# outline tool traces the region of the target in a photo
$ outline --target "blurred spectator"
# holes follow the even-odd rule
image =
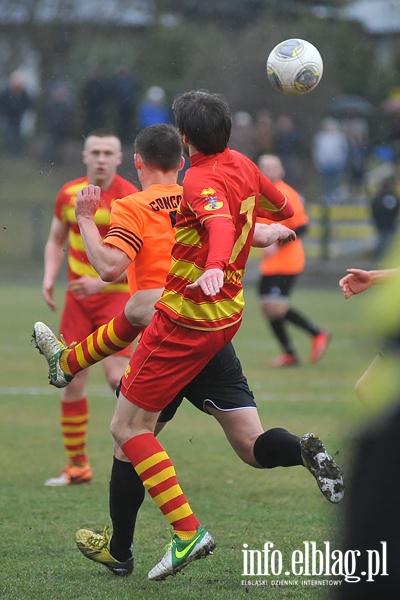
[[[131,72],[128,66],[122,65],[118,67],[112,83],[112,97],[116,105],[115,112],[116,122],[115,126],[117,134],[122,143],[127,143],[132,142],[133,138],[134,122],[137,105],[138,91],[138,86],[136,78]]]
[[[301,155],[303,148],[300,135],[294,124],[292,117],[286,114],[282,114],[278,116],[276,124],[274,148],[275,146],[275,153],[280,157],[286,174],[285,180],[291,187],[298,188],[301,186]]]
[[[375,249],[375,258],[382,258],[390,248],[398,226],[398,219],[400,208],[400,198],[396,195],[395,178],[391,176],[383,180],[381,187],[371,203],[371,214],[377,233],[377,241]]]
[[[110,96],[110,86],[108,81],[102,74],[100,70],[95,70],[88,77],[82,90],[81,99],[83,111],[83,131],[85,136],[90,132],[97,129],[106,127],[106,106]]]
[[[339,199],[339,186],[347,165],[348,153],[348,144],[346,136],[340,129],[339,122],[330,116],[322,120],[320,129],[314,137],[312,147],[312,155],[314,164],[318,172],[320,177],[322,196],[322,202],[327,205],[336,204]]]
[[[48,137],[43,156],[44,161],[54,164],[62,164],[64,159],[64,147],[72,131],[75,102],[74,94],[71,86],[62,71],[56,73],[56,78],[48,85],[48,94],[45,103],[45,118],[47,127]]]
[[[395,152],[391,146],[387,144],[382,144],[377,146],[372,149],[372,156],[378,160],[384,163],[394,163],[396,160],[396,156]]]
[[[25,142],[21,127],[22,120],[27,111],[32,107],[33,101],[27,90],[23,73],[19,71],[14,71],[9,78],[8,87],[0,94],[0,113],[4,119],[4,152],[11,155],[22,155],[25,149]]]
[[[389,94],[388,98],[383,102],[381,107],[384,117],[384,134],[386,143],[390,146],[396,158],[400,156],[400,87],[394,87]]]
[[[368,122],[363,118],[355,117],[344,122],[343,126],[348,142],[348,167],[351,185],[357,188],[361,188],[365,184],[366,164],[366,160],[368,155],[369,141]]]
[[[260,109],[256,114],[255,125],[257,136],[257,152],[258,156],[271,153],[273,149],[274,139],[274,127],[270,111],[267,109]]]
[[[234,113],[232,119],[232,128],[229,147],[244,154],[254,161],[256,160],[258,152],[257,137],[257,132],[253,122],[252,116],[247,111],[239,111]]]
[[[151,86],[146,93],[145,98],[139,107],[138,114],[138,125],[140,129],[153,125],[165,123],[171,123],[172,119],[171,111],[166,102],[166,96],[164,90],[159,86]]]

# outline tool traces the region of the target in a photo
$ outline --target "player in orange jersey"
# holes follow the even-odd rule
[[[258,161],[259,168],[291,202],[294,208],[294,216],[282,222],[297,233],[297,238],[292,244],[273,244],[263,250],[263,258],[260,265],[261,277],[259,285],[260,302],[262,310],[277,340],[282,347],[283,353],[269,363],[271,367],[281,367],[297,365],[300,361],[287,327],[289,323],[301,329],[311,336],[311,345],[310,362],[317,362],[325,352],[329,341],[329,333],[311,321],[297,309],[289,305],[289,298],[297,281],[298,276],[302,273],[305,267],[305,255],[301,239],[301,235],[305,232],[308,224],[308,218],[300,194],[283,181],[285,173],[280,157],[273,155],[262,155]]]
[[[60,333],[68,344],[84,338],[102,324],[121,311],[129,298],[129,289],[124,276],[120,282],[108,284],[102,281],[88,260],[75,215],[76,194],[89,183],[97,185],[101,188],[100,205],[95,217],[96,229],[101,238],[105,236],[109,226],[111,206],[115,200],[137,190],[134,185],[116,173],[122,159],[120,139],[112,132],[107,130],[92,131],[85,141],[82,157],[86,168],[86,175],[65,184],[57,195],[54,214],[44,253],[44,276],[42,290],[43,296],[50,309],[56,312],[57,308],[54,298],[54,288],[66,254],[64,249],[68,244],[68,285],[60,325]],[[69,461],[60,474],[44,482],[48,486],[61,486],[91,481],[92,474],[87,455],[86,439],[87,435],[88,405],[85,388],[89,372],[79,373],[62,393],[61,404],[61,422],[64,445]],[[126,348],[121,352],[104,360],[103,367],[108,383],[115,390],[129,360],[130,349]]]

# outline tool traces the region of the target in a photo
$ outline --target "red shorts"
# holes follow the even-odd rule
[[[103,325],[107,323],[122,311],[130,297],[129,292],[106,292],[98,294],[93,294],[82,300],[77,299],[75,293],[71,290],[67,290],[59,329],[68,345],[74,341],[80,342]],[[132,353],[131,345],[115,354],[130,357]]]
[[[151,412],[158,412],[170,403],[181,389],[193,380],[196,375],[202,370],[215,354],[233,338],[240,325],[240,321],[233,326],[219,330],[196,330],[183,327],[174,323],[161,311],[156,311],[151,323],[144,331],[131,359],[128,367],[122,379],[121,391],[125,398],[134,404]]]

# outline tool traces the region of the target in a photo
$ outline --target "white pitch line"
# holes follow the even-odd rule
[[[0,395],[9,395],[14,396],[21,395],[40,396],[47,395],[45,396],[55,395],[60,393],[60,391],[50,385],[45,387],[0,387]],[[94,396],[111,396],[113,395],[111,390],[93,387],[88,389],[88,394]]]
[[[0,396],[49,396],[59,394],[60,391],[50,386],[46,387],[0,387]],[[265,401],[269,402],[280,401],[298,402],[312,400],[310,394],[302,393],[295,393],[285,394],[282,399],[282,393],[256,393],[256,402]],[[88,396],[103,397],[113,396],[112,392],[105,389],[93,387],[88,389]],[[318,394],[318,401],[329,402],[335,401],[336,397],[330,394]]]

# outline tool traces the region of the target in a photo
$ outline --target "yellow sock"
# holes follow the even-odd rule
[[[174,530],[174,532],[180,539],[185,541],[190,540],[196,535],[197,531],[198,530],[192,531],[178,531]]]
[[[60,356],[59,361],[60,367],[64,373],[73,376],[73,374],[70,369],[68,363],[68,356],[71,351],[72,350],[66,349],[68,350],[63,350]]]

